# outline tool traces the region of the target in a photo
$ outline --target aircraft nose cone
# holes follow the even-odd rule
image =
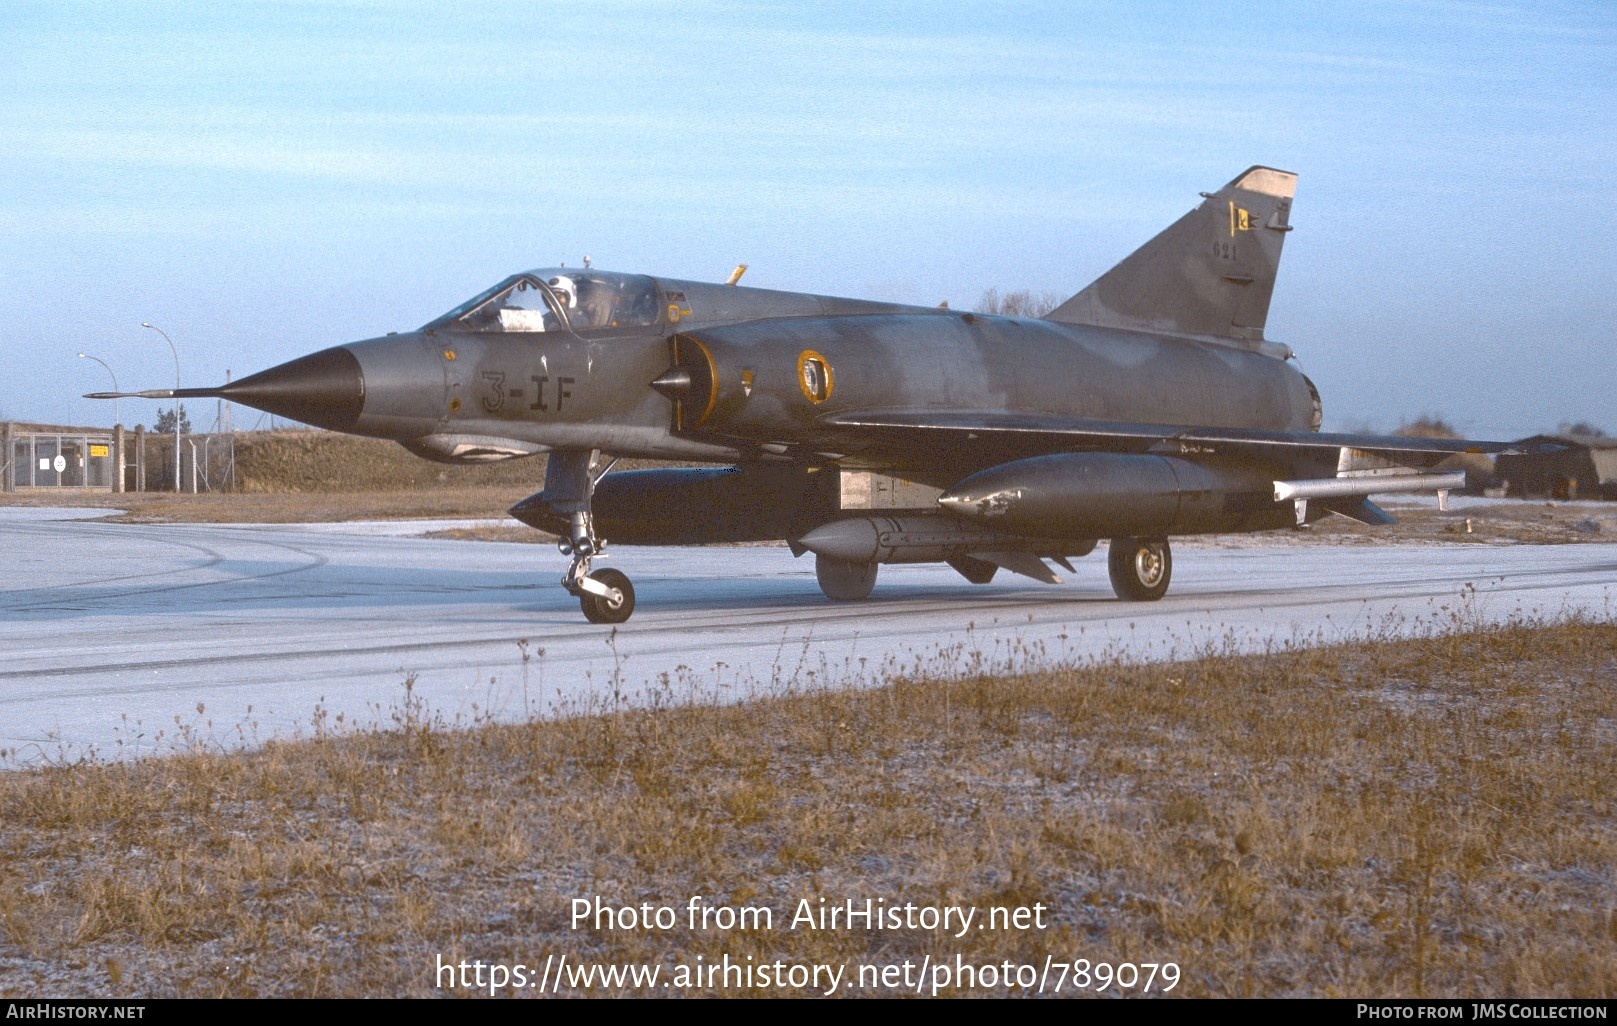
[[[229,400],[294,420],[335,431],[350,432],[354,430],[364,405],[365,385],[359,361],[348,348],[339,346],[304,356],[230,383],[219,389],[218,394]]]

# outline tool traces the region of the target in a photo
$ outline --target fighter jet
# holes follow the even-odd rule
[[[221,386],[131,393],[146,398],[221,398],[335,431],[396,440],[426,459],[463,463],[548,455],[542,489],[510,510],[519,521],[556,534],[568,566],[562,582],[592,623],[623,623],[636,606],[631,580],[617,569],[592,569],[610,539],[623,544],[680,545],[783,539],[795,556],[814,553],[819,586],[830,600],[857,601],[870,595],[881,563],[945,562],[973,584],[986,584],[1002,569],[1050,583],[1105,539],[1110,580],[1119,599],[1150,602],[1165,595],[1172,573],[1171,536],[1294,528],[1333,514],[1374,525],[1394,522],[1368,495],[1459,488],[1465,476],[1431,469],[1456,452],[1507,452],[1507,443],[1321,433],[1322,399],[1287,347],[1263,336],[1297,176],[1259,165],[1248,169],[1044,318],[1012,317],[741,287],[735,274],[723,285],[582,268],[551,268],[515,273],[418,329],[329,348]],[[613,471],[621,456],[709,465]]]

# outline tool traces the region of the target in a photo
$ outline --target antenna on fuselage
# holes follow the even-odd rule
[[[729,286],[736,286],[739,282],[747,270],[749,265],[742,263],[737,265],[730,275],[725,284]]]

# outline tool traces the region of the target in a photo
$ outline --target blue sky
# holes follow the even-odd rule
[[[125,389],[170,385],[174,361],[150,320],[178,343],[187,386],[238,377],[323,346],[416,326],[513,270],[592,258],[598,267],[717,281],[745,261],[750,285],[970,307],[987,287],[1073,293],[1242,169],[1261,162],[1301,176],[1267,335],[1292,345],[1325,396],[1327,427],[1390,429],[1420,414],[1441,415],[1476,437],[1517,437],[1580,419],[1617,431],[1617,6],[1606,3],[1081,4],[669,3],[11,3],[0,14],[0,316],[7,327],[0,418],[109,424],[111,407],[76,398],[109,382],[81,350],[107,360]],[[124,403],[124,420],[151,422],[156,404]]]

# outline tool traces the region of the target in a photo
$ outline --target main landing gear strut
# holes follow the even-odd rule
[[[570,535],[557,543],[562,555],[571,557],[571,563],[561,582],[568,592],[578,597],[582,613],[590,623],[617,624],[628,620],[634,609],[635,597],[629,578],[621,572],[610,568],[591,571],[592,559],[605,556],[605,540],[598,537],[595,531],[591,503],[595,483],[611,468],[611,461],[601,466],[599,450],[553,450],[547,465],[545,489],[554,510],[570,514]]]

